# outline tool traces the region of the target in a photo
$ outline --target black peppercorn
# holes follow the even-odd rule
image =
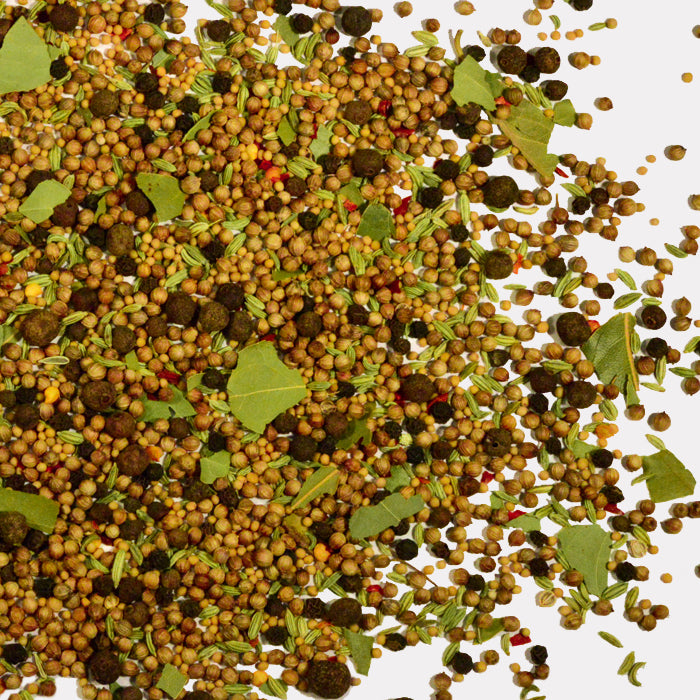
[[[442,180],[454,180],[460,173],[460,169],[458,163],[454,162],[455,161],[445,159],[438,161],[434,167],[435,174]]]
[[[395,541],[394,545],[396,556],[403,561],[411,560],[418,556],[418,545],[413,540],[403,539],[404,540]]]
[[[372,149],[357,149],[353,155],[351,160],[354,173],[359,177],[373,178],[381,172],[384,167],[384,156],[378,150]]]
[[[595,295],[602,299],[611,299],[614,295],[614,289],[612,285],[608,283],[599,283],[594,289]]]
[[[497,58],[497,64],[503,73],[518,75],[524,70],[527,65],[527,54],[523,49],[518,46],[512,45],[505,45],[499,52]]]
[[[480,62],[486,57],[486,53],[483,47],[476,45],[470,45],[464,49],[465,54],[473,58],[475,61]]]
[[[486,278],[491,279],[504,279],[510,276],[513,272],[514,262],[508,253],[504,251],[496,250],[487,253],[483,261],[483,271]]]
[[[512,436],[510,432],[501,428],[492,428],[487,431],[482,444],[487,455],[495,457],[502,457],[510,451],[510,446],[512,442]]]
[[[665,357],[669,349],[668,343],[663,338],[657,337],[653,337],[646,342],[646,352],[650,357],[657,358]]]
[[[476,575],[471,575],[465,584],[465,588],[470,591],[481,592],[484,588],[486,582],[483,576],[478,574]]]
[[[433,209],[439,206],[443,200],[444,196],[440,188],[438,187],[426,187],[420,191],[418,197],[419,201],[424,208]]]
[[[52,78],[59,80],[67,75],[71,71],[65,61],[65,58],[61,56],[57,58],[51,63],[49,71]]]
[[[566,271],[566,264],[562,258],[549,258],[542,267],[544,272],[549,276],[559,278],[565,275]]]
[[[484,198],[484,202],[487,206],[500,209],[509,207],[516,202],[519,195],[519,189],[516,182],[509,176],[496,176],[489,179],[482,187]]]
[[[542,84],[543,92],[547,98],[553,101],[558,101],[564,99],[568,91],[568,86],[565,82],[558,80],[549,80]]]
[[[351,36],[358,37],[362,36],[371,30],[372,24],[372,15],[370,11],[362,7],[355,6],[346,8],[342,15],[340,24],[343,31]]]
[[[472,658],[468,653],[462,652],[457,652],[453,657],[450,664],[453,670],[457,673],[464,675],[468,674],[473,668],[473,662]]]
[[[224,94],[230,91],[233,81],[232,76],[221,71],[217,71],[212,78],[212,90],[220,94]]]
[[[560,68],[561,62],[560,56],[557,50],[551,47],[543,47],[534,52],[534,63],[541,73],[549,74],[554,73]]]
[[[645,306],[642,311],[640,316],[643,326],[652,330],[657,330],[665,325],[667,318],[666,313],[658,306],[649,305],[651,306]]]
[[[526,83],[533,83],[537,82],[540,78],[540,71],[535,64],[528,65],[520,72],[518,77]]]
[[[594,403],[597,396],[597,392],[594,385],[585,381],[574,381],[567,385],[565,389],[565,395],[567,400],[570,405],[576,408],[586,408],[590,406]]]
[[[533,576],[547,576],[549,571],[549,567],[546,561],[541,558],[537,557],[529,561],[528,565]]]
[[[387,649],[391,651],[402,651],[407,645],[407,641],[404,635],[395,632],[387,635],[385,639],[384,646]]]
[[[472,163],[480,167],[487,167],[493,163],[493,149],[489,146],[485,144],[481,144],[471,152]]]
[[[629,562],[624,561],[618,563],[614,571],[615,574],[619,581],[625,582],[635,580],[637,576],[637,571],[635,566]]]
[[[215,42],[225,42],[229,37],[232,31],[229,22],[224,19],[220,19],[218,20],[209,21],[206,26],[207,33],[210,39]]]
[[[540,645],[535,645],[530,648],[529,653],[530,658],[533,664],[540,665],[546,663],[548,656],[548,651],[544,646]]]
[[[342,598],[332,602],[327,608],[326,617],[333,625],[341,627],[349,627],[359,623],[362,617],[362,606],[356,599],[350,598]]]
[[[429,412],[431,416],[435,419],[436,423],[447,423],[453,416],[453,408],[446,402],[437,402],[430,407]]]
[[[591,334],[591,329],[586,319],[582,314],[575,312],[566,312],[557,318],[556,327],[557,333],[564,344],[570,346],[578,346],[582,345],[587,341]]]
[[[311,31],[313,27],[313,20],[310,16],[302,14],[296,14],[291,17],[290,23],[293,30],[298,34],[305,34]]]
[[[527,374],[527,378],[533,391],[540,394],[553,392],[556,388],[558,384],[557,377],[541,367],[535,367]]]
[[[144,11],[144,20],[149,23],[158,25],[163,22],[165,15],[165,11],[162,4],[155,2],[145,6]]]

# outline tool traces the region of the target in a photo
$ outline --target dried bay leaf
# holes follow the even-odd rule
[[[164,692],[172,698],[176,698],[184,688],[188,681],[188,677],[183,674],[172,664],[166,664],[156,687]]]
[[[341,449],[347,449],[358,446],[362,443],[365,445],[369,445],[372,437],[372,433],[369,429],[365,420],[351,420],[345,433],[337,443],[337,447]]]
[[[200,479],[204,484],[211,484],[218,478],[227,476],[230,466],[231,454],[225,450],[221,450],[205,457],[200,460],[200,468],[201,472]]]
[[[272,343],[264,341],[247,347],[240,351],[237,366],[231,374],[227,386],[229,403],[234,416],[246,427],[258,433],[262,433],[266,425],[281,413],[295,405],[307,396],[307,390],[301,373],[287,367],[280,360]]]
[[[554,114],[553,120],[556,124],[569,127],[573,126],[576,120],[576,113],[573,105],[570,100],[566,99],[556,103],[553,108]]]
[[[363,214],[357,230],[357,235],[361,237],[367,236],[373,240],[380,241],[386,238],[394,236],[395,226],[391,212],[383,204],[373,203],[368,205]]]
[[[488,74],[472,57],[467,55],[454,70],[454,86],[451,92],[451,96],[458,105],[463,106],[471,102],[475,103],[489,110],[495,109],[495,103],[491,81],[489,83]]]
[[[344,635],[357,671],[361,675],[368,675],[369,670],[372,658],[372,651],[374,640],[372,637],[359,633],[353,632],[346,629]]]
[[[287,146],[294,142],[296,138],[296,132],[287,116],[285,116],[280,122],[277,131],[277,135],[284,145]]]
[[[280,15],[274,23],[273,28],[280,36],[283,42],[287,44],[292,49],[299,39],[299,35],[292,28],[290,19],[286,16]]]
[[[510,521],[506,526],[523,530],[525,532],[537,531],[540,530],[541,524],[540,519],[531,515],[522,515]]]
[[[557,535],[561,551],[571,566],[582,574],[588,591],[595,595],[600,595],[607,585],[608,575],[607,565],[611,555],[612,543],[611,535],[596,524],[590,525],[576,525],[563,528]]]
[[[410,485],[411,481],[411,475],[405,466],[394,466],[391,471],[391,475],[386,480],[385,488],[389,491],[392,492],[396,491],[405,486]]]
[[[35,89],[51,80],[50,69],[51,59],[46,45],[36,32],[32,26],[24,17],[20,17],[14,23],[5,36],[0,51],[0,94],[4,94],[17,91],[21,92]]]
[[[333,494],[337,488],[338,484],[339,472],[335,467],[328,466],[324,466],[317,469],[310,478],[306,481],[290,506],[292,510],[305,506],[318,496],[325,494]]]
[[[190,129],[183,135],[183,141],[188,141],[194,139],[199,132],[210,126],[213,116],[218,113],[218,110],[214,110],[205,116],[198,119]]]
[[[39,495],[31,494],[0,487],[0,512],[18,512],[24,515],[29,526],[47,533],[52,533],[57,519],[60,507],[59,503]]]
[[[696,481],[692,473],[668,450],[662,450],[654,454],[642,458],[643,471],[646,478],[645,482],[651,499],[656,503],[664,502],[690,496],[695,492]]]
[[[597,446],[586,443],[583,441],[577,439],[573,441],[571,449],[576,459],[587,457],[593,452],[599,449]]]
[[[349,523],[351,536],[356,539],[363,539],[377,534],[388,528],[396,525],[403,519],[411,516],[420,511],[425,505],[422,498],[417,495],[407,499],[397,493],[390,495],[374,506],[366,506],[359,509],[351,516]]]
[[[639,403],[636,390],[639,386],[639,380],[634,361],[634,354],[632,350],[632,336],[635,324],[633,316],[628,313],[622,313],[615,316],[596,330],[582,347],[584,354],[594,365],[598,378],[605,384],[614,383],[624,395],[627,406]]]
[[[180,189],[179,182],[175,177],[168,175],[150,174],[142,173],[136,176],[137,187],[145,194],[155,207],[157,218],[161,223],[175,218],[181,214],[187,196]]]
[[[47,180],[40,183],[23,203],[19,208],[19,212],[37,224],[47,220],[53,213],[55,207],[65,202],[70,196],[71,190],[55,180]]]
[[[333,135],[333,132],[322,124],[318,129],[316,136],[309,146],[309,149],[316,160],[329,153],[331,148],[331,139]]]
[[[558,163],[558,157],[547,152],[549,140],[555,123],[546,117],[540,109],[528,101],[524,99],[518,106],[512,106],[509,118],[505,120],[498,119],[494,120],[504,135],[508,137],[512,143],[535,169],[542,175],[551,176]]]

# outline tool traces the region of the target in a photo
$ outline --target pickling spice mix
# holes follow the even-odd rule
[[[74,677],[86,700],[238,700],[286,696],[289,687],[316,698],[341,698],[371,671],[372,659],[444,637],[443,665],[420,696],[450,700],[452,688],[525,646],[525,663],[509,665],[514,684],[533,700],[550,673],[547,648],[507,607],[528,577],[540,587],[532,604],[556,608],[565,629],[576,630],[591,616],[622,615],[642,630],[652,630],[670,614],[667,606],[643,598],[653,531],[680,532],[684,519],[700,517],[693,475],[654,433],[646,457],[615,450],[614,437],[625,421],[646,419],[656,433],[670,427],[666,412],[645,416],[644,394],[678,380],[689,395],[700,389],[692,357],[700,337],[675,349],[672,335],[693,325],[688,298],[662,306],[663,281],[678,259],[697,253],[700,227],[686,226],[680,247],[620,249],[620,261],[648,267],[640,284],[625,269],[594,269],[579,252],[593,235],[615,242],[626,218],[643,209],[634,180],[621,181],[605,164],[549,152],[553,129],[591,128],[592,116],[575,109],[575,90],[555,76],[565,62],[580,70],[601,60],[582,52],[559,54],[561,0],[536,0],[523,21],[555,26],[536,46],[523,46],[519,30],[479,27],[475,4],[455,3],[456,34],[442,47],[421,2],[386,8],[419,27],[409,48],[386,43],[372,32],[383,12],[329,0],[232,0],[209,3],[220,18],[194,21],[196,41],[185,37],[187,7],[179,2],[23,2],[0,12],[0,479],[0,689],[12,700],[55,694],[55,677]],[[636,472],[649,496],[635,503],[625,496],[626,472]],[[637,686],[642,665],[630,651],[619,669]],[[570,0],[570,6],[587,19],[591,0]],[[611,31],[618,23],[611,17],[585,31]],[[666,157],[680,161],[686,148],[674,144]]]

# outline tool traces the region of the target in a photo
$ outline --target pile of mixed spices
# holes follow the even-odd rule
[[[434,700],[450,700],[450,685],[498,663],[500,652],[478,647],[497,637],[503,654],[527,644],[528,666],[511,665],[515,682],[529,698],[549,672],[547,649],[506,608],[531,577],[539,587],[537,605],[558,607],[566,629],[578,629],[591,614],[608,616],[622,599],[625,617],[647,631],[669,615],[668,607],[638,597],[650,570],[635,561],[658,550],[650,539],[657,502],[675,501],[663,530],[678,533],[684,518],[700,517],[693,476],[656,436],[649,437],[657,452],[643,457],[608,448],[621,407],[632,421],[645,417],[638,391],[660,389],[668,365],[689,394],[700,388],[694,367],[677,367],[683,353],[656,333],[668,320],[659,300],[674,263],[649,249],[622,248],[621,257],[651,268],[641,292],[629,272],[617,268],[603,282],[576,251],[592,233],[614,242],[623,218],[644,209],[634,198],[640,188],[597,162],[548,153],[553,128],[591,127],[591,115],[577,113],[557,72],[563,59],[552,45],[522,49],[519,31],[495,29],[467,47],[458,31],[449,50],[438,43],[439,21],[428,18],[407,50],[371,34],[383,12],[329,0],[232,0],[209,3],[221,18],[197,23],[196,42],[184,37],[186,6],[179,2],[31,2],[0,6],[0,408],[0,688],[14,700],[55,694],[55,677],[75,677],[85,700],[285,698],[289,687],[319,698],[340,698],[369,671],[372,659],[444,636],[446,670],[433,678]],[[649,498],[625,507],[619,469],[642,470]],[[682,247],[666,246],[677,259],[696,253],[700,228],[688,225]],[[690,301],[675,301],[673,329],[690,327]],[[620,668],[635,684],[641,664],[630,655]],[[538,0],[528,17],[535,25],[553,1]],[[649,422],[657,431],[669,427],[668,415],[654,413]],[[474,5],[459,1],[458,15],[472,15]],[[591,1],[570,0],[574,10],[589,10]],[[532,307],[537,299],[556,310],[552,315]],[[400,2],[395,11],[408,18],[412,3]],[[410,563],[420,555],[433,558],[427,567]]]

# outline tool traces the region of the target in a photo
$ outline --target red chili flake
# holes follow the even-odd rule
[[[329,661],[333,662],[337,662],[338,661],[338,657],[337,656],[334,656],[330,657]]]
[[[165,379],[168,383],[172,384],[176,384],[180,379],[181,375],[175,373],[165,369],[156,374],[159,379]]]
[[[408,196],[404,198],[403,197],[401,205],[393,210],[393,214],[396,216],[402,216],[407,213],[409,204],[412,198],[411,196]]]
[[[480,479],[481,483],[489,484],[494,478],[494,474],[490,472],[486,471],[484,471]]]
[[[397,279],[392,282],[392,283],[388,285],[388,289],[394,294],[396,294],[400,293],[401,289],[400,281]]]
[[[358,205],[348,199],[345,199],[343,203],[344,208],[348,211],[352,212],[358,209]]]
[[[291,175],[290,173],[286,172],[281,175],[280,180],[283,182],[285,182],[290,179]]]
[[[568,179],[569,175],[564,172],[561,168],[557,167],[558,168],[555,168],[554,172],[563,177]]]
[[[429,483],[429,479],[422,477],[417,477],[419,481],[421,484],[425,484]]]
[[[616,504],[608,503],[604,508],[605,511],[612,514],[619,515],[623,513],[623,512]]]
[[[316,138],[318,133],[318,123],[314,123],[314,127],[313,125],[314,130],[313,134],[313,138]]]
[[[593,319],[588,319],[588,321],[587,322],[591,330],[591,332],[594,332],[600,328],[600,323],[597,321]]]
[[[513,103],[508,102],[503,96],[500,96],[494,99],[496,105],[504,105],[509,106]]]
[[[387,116],[392,106],[391,100],[384,100],[380,102],[377,111],[381,116]]]
[[[517,257],[516,261],[513,267],[513,271],[516,275],[519,272],[522,267],[522,265],[524,258],[522,254],[518,254]]]
[[[266,171],[272,167],[272,162],[268,160],[258,160],[257,162],[261,170]]]
[[[154,393],[147,393],[147,398],[152,401],[157,401],[158,399],[158,395]]]
[[[273,333],[269,333],[267,334],[261,338],[261,341],[265,341],[272,342],[275,340],[275,334]]]
[[[411,129],[406,127],[398,127],[391,130],[393,134],[397,137],[407,137],[412,135],[415,133],[415,129]]]
[[[520,633],[518,633],[510,638],[511,646],[519,646],[531,643],[531,639],[529,636],[525,636]]]
[[[118,36],[120,36],[120,40],[123,41],[127,39],[132,33],[133,30],[129,28],[130,29],[126,29]]]
[[[4,263],[0,264],[0,275],[4,275],[7,273],[8,269],[8,265],[7,263]]]
[[[511,521],[519,517],[526,515],[525,511],[519,510],[513,510],[508,513],[508,520]]]
[[[446,392],[445,394],[441,394],[436,397],[429,402],[426,409],[430,409],[435,403],[439,403],[446,402],[448,398],[448,394]]]
[[[382,594],[382,596],[384,592],[383,589],[380,585],[375,584],[373,585],[369,585],[367,589],[368,593],[377,592]]]

